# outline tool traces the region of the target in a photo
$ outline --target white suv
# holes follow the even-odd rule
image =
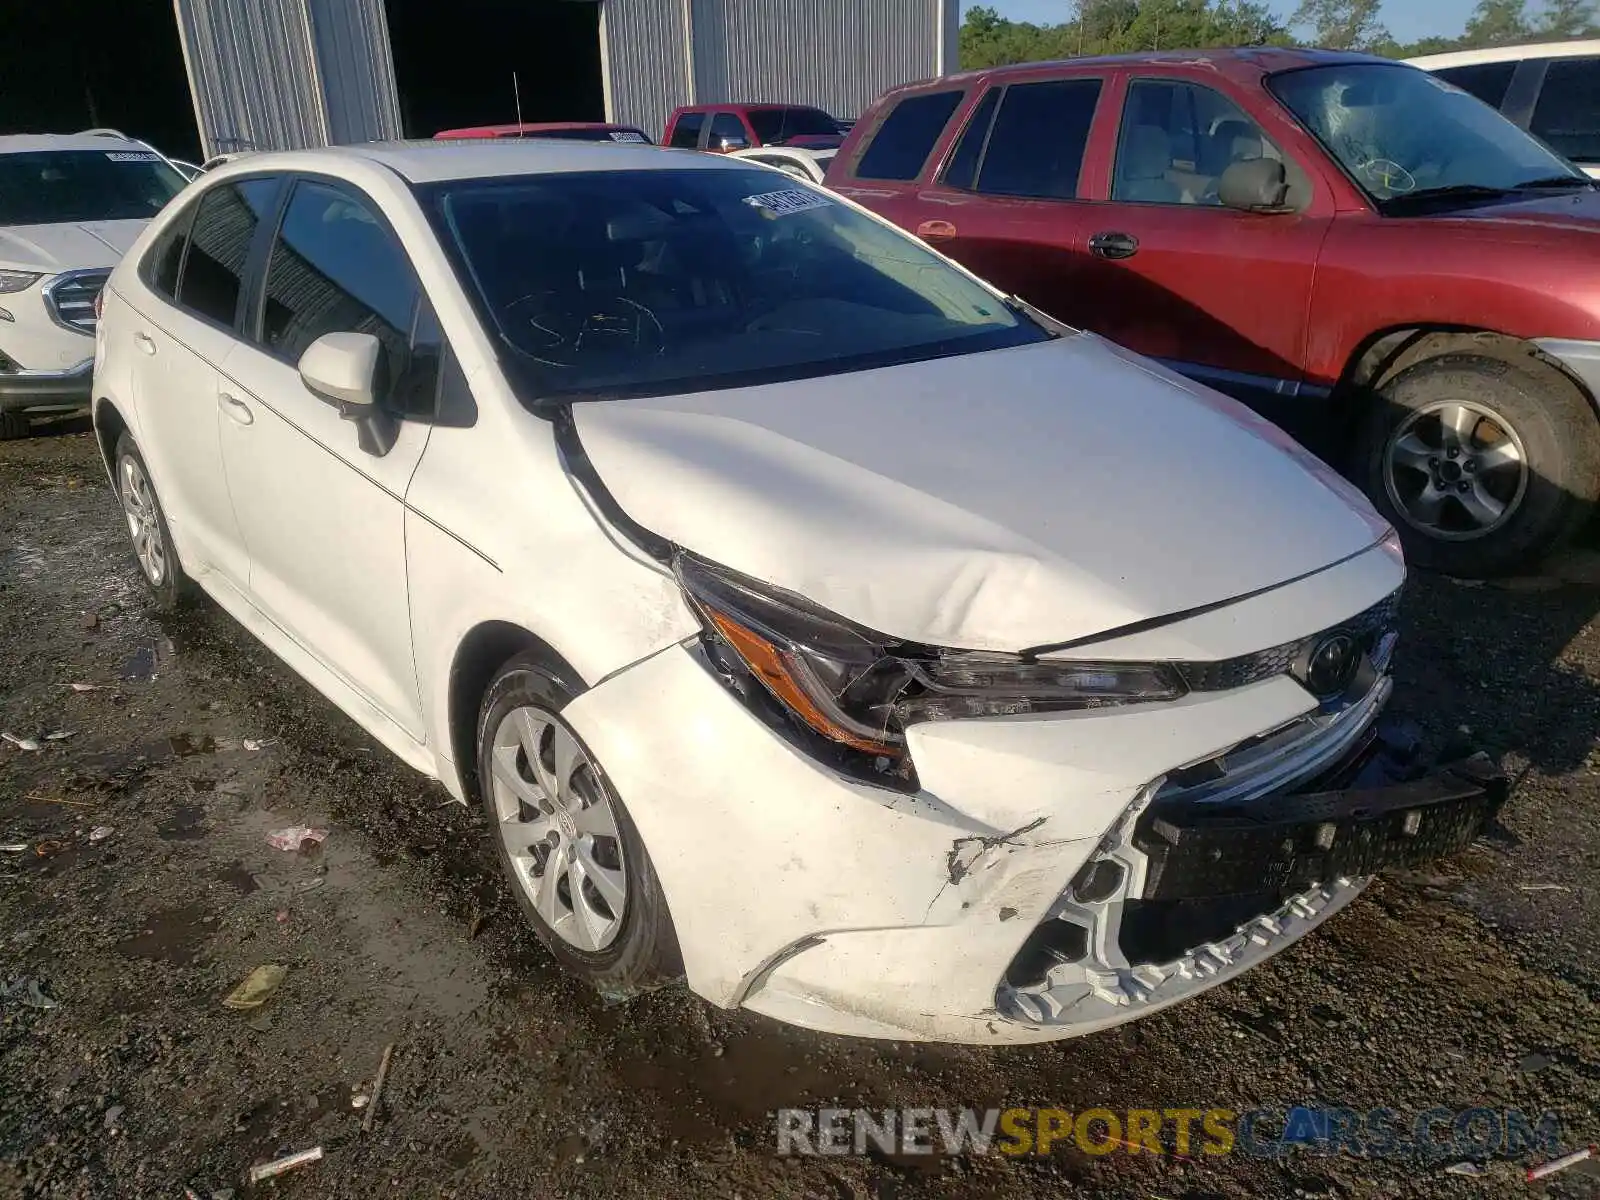
[[[211,170],[138,243],[107,285],[95,382],[97,430],[146,579],[164,605],[196,583],[377,739],[483,813],[526,918],[562,963],[615,995],[680,975],[708,1000],[843,1034],[998,1043],[1060,1039],[1154,1012],[1262,961],[1351,900],[1379,867],[1447,854],[1472,838],[1502,793],[1481,759],[1427,773],[1379,729],[1404,569],[1394,534],[1348,484],[1241,406],[1007,298],[859,206],[756,165],[650,147],[526,141],[264,153]]]
[[[87,409],[94,344],[96,298],[110,270],[150,220],[185,184],[184,178],[150,147],[121,137],[93,134],[0,136],[0,438],[22,436],[31,416]]]
[[[1600,178],[1600,39],[1454,52],[1411,59],[1412,64],[1429,71],[1479,98],[1596,178]]]

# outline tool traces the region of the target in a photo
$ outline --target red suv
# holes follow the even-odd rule
[[[663,141],[664,145],[723,153],[759,146],[784,145],[818,149],[836,148],[845,140],[838,121],[820,109],[808,106],[775,104],[720,104],[678,107],[669,117]]]
[[[920,236],[1021,299],[1242,399],[1345,467],[1400,530],[1414,562],[1468,577],[1506,572],[1546,552],[1577,527],[1600,490],[1600,194],[1579,170],[1470,95],[1413,67],[1357,54],[1264,49],[1157,54],[1019,66],[948,77],[889,92],[858,124],[827,171],[827,184]],[[1064,469],[1094,447],[1062,447]]]

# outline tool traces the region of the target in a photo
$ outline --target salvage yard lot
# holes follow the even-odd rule
[[[67,730],[35,751],[0,744],[0,842],[29,848],[0,855],[0,981],[43,979],[53,1010],[0,999],[0,1196],[166,1197],[239,1190],[249,1165],[320,1144],[323,1160],[254,1191],[289,1197],[716,1196],[826,1197],[1468,1195],[1523,1192],[1520,1167],[1493,1162],[1478,1180],[1444,1173],[1450,1160],[1364,1162],[1299,1153],[1277,1163],[1235,1154],[1186,1162],[1117,1153],[1094,1159],[1062,1142],[1051,1158],[778,1158],[772,1110],[783,1107],[1285,1108],[1294,1104],[1558,1112],[1566,1149],[1598,1140],[1600,1083],[1600,589],[1585,583],[1468,587],[1435,577],[1414,579],[1405,606],[1395,710],[1419,722],[1437,745],[1463,726],[1519,780],[1504,819],[1511,835],[1422,874],[1384,881],[1300,945],[1208,996],[1101,1037],[1027,1050],[987,1051],[836,1040],[709,1008],[678,988],[613,1006],[571,982],[519,922],[479,820],[379,748],[209,603],[159,624],[152,617],[91,437],[80,434],[0,446],[0,728],[28,739]],[[229,1011],[220,999],[264,962],[289,968],[279,991],[257,1011]],[[322,846],[288,854],[266,844],[269,831],[299,823],[331,830]],[[351,1098],[369,1092],[385,1044],[396,1052],[372,1133]],[[1551,1195],[1596,1195],[1600,1183],[1592,1162],[1538,1185]]]

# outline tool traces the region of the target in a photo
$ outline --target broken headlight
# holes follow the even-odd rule
[[[909,777],[904,730],[916,722],[1059,711],[1174,699],[1186,691],[1178,672],[1167,664],[1048,661],[1007,654],[941,649],[898,641],[866,629],[797,597],[681,553],[674,564],[677,576],[705,624],[704,646],[712,666],[751,703],[773,705],[790,724],[855,757],[866,756],[875,774],[896,773]]]

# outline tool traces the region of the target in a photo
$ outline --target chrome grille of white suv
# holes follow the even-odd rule
[[[110,274],[109,268],[66,272],[54,278],[44,287],[44,298],[51,316],[59,324],[67,328],[92,335],[96,329],[95,301]]]

